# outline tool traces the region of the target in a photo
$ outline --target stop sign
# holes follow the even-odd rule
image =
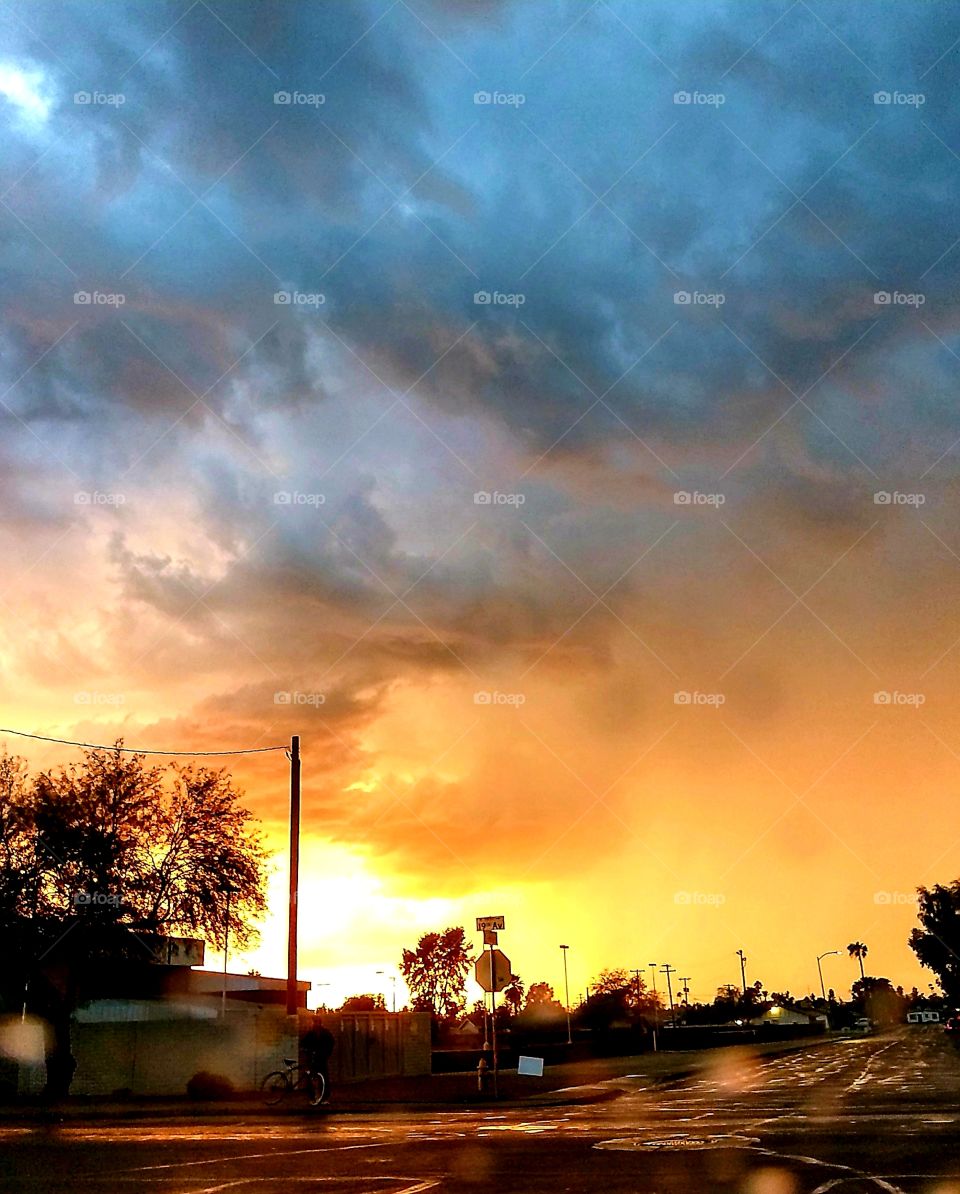
[[[476,962],[475,967],[475,977],[478,984],[485,992],[500,992],[510,985],[512,978],[511,962],[499,948],[483,952]]]

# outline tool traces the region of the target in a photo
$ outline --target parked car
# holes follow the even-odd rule
[[[859,1017],[854,1023],[854,1031],[865,1034],[870,1033],[873,1029],[874,1025],[869,1017]]]

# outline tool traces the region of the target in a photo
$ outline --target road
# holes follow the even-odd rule
[[[504,1194],[601,1191],[605,1194],[665,1194],[712,1191],[751,1194],[850,1194],[869,1190],[960,1194],[960,1057],[936,1030],[914,1029],[892,1035],[845,1040],[760,1062],[725,1050],[710,1056],[709,1069],[698,1078],[664,1089],[636,1076],[617,1082],[624,1094],[613,1101],[568,1107],[519,1108],[273,1117],[256,1113],[224,1121],[70,1124],[48,1127],[0,1125],[0,1188],[7,1194],[109,1194],[155,1190],[168,1194],[272,1194],[277,1191],[376,1194],[495,1190]]]

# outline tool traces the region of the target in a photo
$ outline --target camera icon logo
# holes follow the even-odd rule
[[[689,305],[691,302],[691,293],[686,291],[678,291],[674,293],[673,300],[674,304],[679,305]]]
[[[889,105],[891,102],[891,93],[887,91],[879,91],[874,93],[873,100],[874,104],[879,105]]]
[[[92,297],[91,292],[79,291],[74,293],[73,298],[73,302],[78,305],[90,305],[92,301]]]
[[[491,693],[486,691],[478,691],[474,693],[473,700],[474,704],[481,705],[486,705],[491,704],[492,698]]]
[[[892,496],[890,492],[886,491],[877,491],[874,495],[874,503],[878,505],[887,505],[892,503]]]
[[[90,104],[92,97],[90,92],[84,91],[75,92],[73,98],[75,104],[83,105]]]
[[[281,105],[287,105],[291,104],[291,93],[287,91],[279,91],[274,93],[273,100],[274,104]]]
[[[289,305],[291,302],[291,293],[286,291],[279,291],[274,293],[273,298],[274,305]]]
[[[474,504],[481,505],[489,505],[492,501],[492,496],[490,492],[486,491],[478,491],[474,493],[473,498]]]
[[[673,100],[674,104],[690,104],[692,99],[690,91],[679,91],[673,94]]]
[[[678,491],[674,493],[673,498],[674,504],[679,505],[686,505],[691,504],[691,493],[688,491]]]
[[[679,705],[688,705],[692,703],[692,697],[690,693],[686,691],[679,691],[674,694],[674,704]]]
[[[474,293],[473,299],[474,304],[483,305],[489,305],[491,301],[491,293],[487,291],[479,291]]]
[[[288,491],[278,491],[273,495],[274,504],[283,505],[291,504],[292,500],[292,494]]]
[[[873,700],[876,705],[887,705],[892,703],[892,698],[890,693],[886,691],[879,691],[874,693]]]
[[[490,92],[481,90],[474,93],[473,102],[477,105],[489,105],[492,101],[492,96]]]
[[[873,297],[875,305],[889,305],[891,302],[891,292],[879,291],[881,292],[875,292]]]
[[[279,705],[288,705],[292,703],[291,693],[288,691],[279,691],[274,693],[274,704]]]

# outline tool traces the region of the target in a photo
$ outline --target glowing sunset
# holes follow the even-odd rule
[[[269,851],[261,935],[228,954],[230,972],[286,975],[290,738],[303,751],[298,964],[314,1007],[368,992],[409,1002],[400,959],[425,934],[463,925],[475,948],[477,916],[504,915],[501,942],[517,975],[583,1005],[601,971],[673,966],[694,1004],[727,987],[846,998],[863,969],[907,990],[934,982],[907,941],[917,922],[917,889],[956,880],[960,737],[956,693],[960,643],[958,235],[957,7],[944,5],[375,0],[328,4],[35,3],[3,17],[0,72],[2,258],[2,745],[36,772],[82,760],[75,743],[124,746],[226,768]],[[206,967],[223,969],[223,951],[208,942]]]

